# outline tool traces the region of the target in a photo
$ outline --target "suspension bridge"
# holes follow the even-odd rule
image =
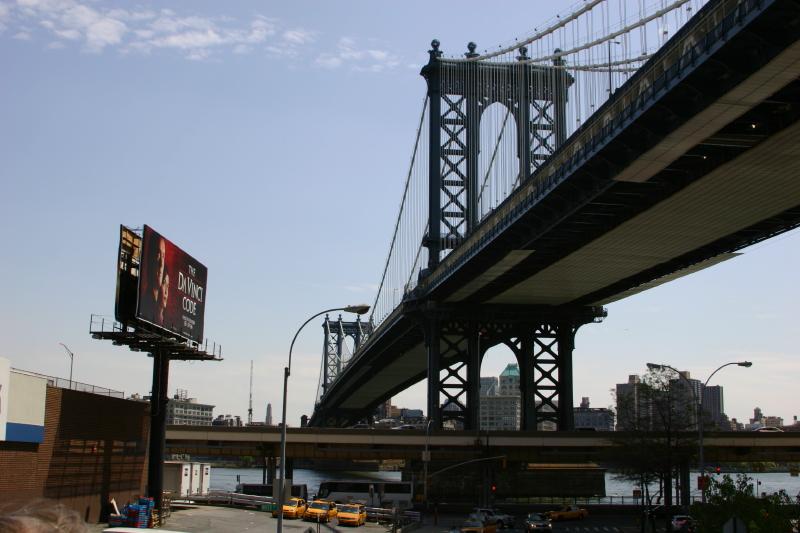
[[[513,351],[520,367],[521,429],[534,429],[549,421],[562,431],[573,428],[572,351],[577,328],[605,317],[603,305],[730,259],[741,249],[800,226],[800,81],[800,2],[793,0],[661,0],[651,5],[641,0],[585,0],[568,14],[556,18],[506,47],[480,52],[473,42],[459,55],[447,56],[435,40],[421,74],[427,85],[398,214],[372,314],[363,322],[326,321],[320,387],[311,426],[342,426],[368,416],[381,401],[427,378],[427,411],[433,427],[478,428],[480,360],[489,348],[503,343]]]

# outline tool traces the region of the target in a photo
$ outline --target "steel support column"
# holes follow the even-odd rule
[[[427,379],[427,412],[428,416],[431,421],[431,428],[436,429],[441,429],[442,425],[442,421],[439,397],[440,381],[440,327],[437,320],[430,320],[426,325],[426,337],[428,358]]]
[[[535,388],[535,374],[534,355],[535,338],[533,329],[530,328],[520,334],[520,348],[521,354],[517,353],[517,357],[520,370],[520,386],[521,406],[520,429],[529,431],[537,429],[537,412]]]
[[[481,110],[479,106],[478,66],[475,61],[467,65],[465,90],[466,96],[466,143],[467,149],[466,178],[466,222],[465,235],[470,234],[477,227],[479,219],[479,179],[478,164],[480,149],[480,130]],[[473,58],[479,55],[475,52],[476,44],[471,42],[468,46],[469,51],[464,55],[468,58]]]
[[[557,341],[558,346],[558,430],[570,430],[574,429],[573,391],[573,373],[572,356],[574,345],[574,329],[571,323],[563,322],[558,325]]]
[[[438,40],[431,42],[432,48],[429,52],[430,58],[429,62],[423,70],[428,86],[429,118],[429,206],[428,229],[424,244],[428,249],[428,271],[432,272],[439,263],[441,248],[441,219],[442,215],[441,202],[441,126],[440,122],[441,112],[441,105],[440,66],[438,60],[441,54]]]
[[[163,464],[165,452],[165,437],[166,415],[168,401],[169,355],[161,351],[152,354],[153,358],[153,369],[150,408],[150,430],[148,468],[147,495],[154,499],[155,508],[161,509],[163,486]]]

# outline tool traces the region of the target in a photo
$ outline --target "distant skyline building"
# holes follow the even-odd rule
[[[626,383],[616,384],[616,409],[617,415],[616,426],[616,430],[620,431],[637,429],[641,420],[648,419],[649,407],[644,401],[641,396],[641,380],[639,375],[635,374],[630,374]]]
[[[578,429],[582,428],[586,429],[590,428],[599,431],[614,431],[614,414],[609,408],[591,408],[589,397],[583,397],[580,406],[574,408],[574,427]]]
[[[784,427],[784,421],[782,417],[764,415],[760,407],[754,407],[754,416],[750,420],[746,429],[758,429],[764,427]]]
[[[714,386],[705,386],[703,393],[702,402],[703,410],[706,415],[706,420],[710,421],[713,426],[720,429],[727,430],[730,426],[730,422],[725,414],[724,409],[723,387],[719,385]]]
[[[268,403],[266,409],[266,417],[265,422],[267,426],[271,426],[273,425],[272,418],[272,408],[271,403]]]
[[[520,379],[519,368],[517,364],[508,364],[498,377],[481,377],[479,426],[481,430],[515,430],[520,428],[521,408],[519,385]]]
[[[197,399],[188,397],[188,391],[184,389],[177,389],[176,394],[167,402],[166,415],[166,425],[175,425],[208,426],[212,425],[214,405],[198,403]]]
[[[488,377],[480,377],[480,396],[493,396],[497,395],[498,391],[498,378],[494,376]]]
[[[706,387],[700,380],[692,379],[689,371],[680,371],[680,376],[669,380],[670,389],[674,395],[673,407],[675,416],[680,417],[680,425],[687,428],[697,427],[697,402],[700,400],[704,423],[708,429],[716,428],[727,430],[733,426],[724,412],[723,387],[718,385]],[[652,429],[653,423],[652,405],[640,393],[641,381],[639,375],[629,375],[628,382],[616,385],[617,430]]]
[[[238,415],[233,416],[229,414],[223,415],[218,415],[213,421],[211,425],[215,426],[236,427],[242,427],[243,423],[241,417]]]

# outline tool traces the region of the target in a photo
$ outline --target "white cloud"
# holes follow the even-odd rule
[[[315,41],[315,33],[304,29],[295,29],[293,30],[288,30],[283,33],[283,37],[286,42],[292,45],[302,45],[311,43]]]
[[[7,27],[7,21],[10,19],[11,9],[9,6],[3,3],[0,3],[0,32],[3,32]]]
[[[223,53],[236,54],[247,54],[259,49],[276,58],[292,61],[291,67],[313,64],[321,68],[334,69],[349,65],[354,70],[377,72],[394,67],[400,63],[392,54],[373,45],[366,49],[359,48],[355,40],[349,37],[340,38],[333,52],[320,55],[310,45],[317,42],[319,35],[315,30],[299,27],[287,27],[280,20],[257,14],[245,20],[224,16],[205,16],[201,14],[181,12],[171,9],[156,9],[108,6],[104,0],[16,0],[16,4],[0,0],[0,32],[13,25],[14,38],[20,40],[33,40],[44,37],[51,41],[47,48],[61,48],[71,43],[79,44],[85,52],[99,53],[109,48],[123,54],[135,53],[147,55],[157,50],[173,51],[190,60],[204,60]]]
[[[86,37],[88,48],[95,50],[100,50],[106,46],[119,44],[127,30],[126,25],[122,22],[109,18],[103,18],[91,24],[86,31]]]
[[[212,46],[216,46],[224,43],[224,39],[219,34],[210,29],[205,31],[189,31],[170,35],[152,40],[150,43],[157,47],[176,48],[186,50],[190,50],[205,49]]]
[[[64,39],[71,40],[75,40],[79,39],[83,36],[79,31],[72,29],[54,29],[54,33],[58,36]]]
[[[336,56],[332,56],[328,54],[323,54],[316,59],[316,64],[325,68],[334,69],[340,67],[343,63],[342,58]]]
[[[314,61],[320,67],[331,69],[338,68],[346,64],[350,64],[350,68],[355,71],[377,73],[400,65],[399,59],[387,51],[378,49],[361,50],[354,39],[350,37],[341,37],[338,42],[336,54],[323,54]]]

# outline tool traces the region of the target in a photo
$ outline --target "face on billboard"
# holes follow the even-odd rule
[[[137,318],[172,331],[197,342],[202,341],[207,268],[150,227],[144,226],[138,296]]]

